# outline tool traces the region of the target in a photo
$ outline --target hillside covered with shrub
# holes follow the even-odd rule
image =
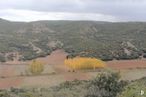
[[[18,53],[19,57],[19,60],[30,60],[38,57],[42,57],[47,55],[49,54],[56,49],[63,49],[67,52],[69,53],[68,57],[81,56],[92,57],[99,58],[103,60],[122,59],[132,59],[144,57],[146,56],[146,23],[142,22],[131,22],[115,23],[109,22],[87,21],[47,21],[25,22],[12,22],[1,19],[0,20],[0,61],[5,62],[3,61],[12,60],[17,56]]]

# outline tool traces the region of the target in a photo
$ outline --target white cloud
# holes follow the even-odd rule
[[[30,21],[45,20],[89,20],[104,21],[108,21],[115,22],[119,20],[115,17],[108,15],[106,15],[98,13],[78,13],[62,12],[41,12],[26,10],[9,9],[3,9],[5,10],[0,10],[0,12],[1,18],[2,18],[13,21]]]

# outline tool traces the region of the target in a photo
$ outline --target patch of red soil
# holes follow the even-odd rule
[[[146,59],[139,59],[135,60],[117,60],[106,62],[106,63],[109,68],[116,69],[131,69],[142,68],[146,68]]]
[[[63,73],[69,70],[69,68],[63,64],[64,65],[53,65],[53,69],[54,69],[56,73]]]
[[[0,78],[1,76],[0,81],[0,89],[6,89],[12,87],[16,87],[20,86],[21,82],[22,82],[22,78],[17,78],[13,77],[15,76],[15,69],[8,65],[1,65],[0,70]]]
[[[58,50],[54,51],[50,54],[52,55],[48,55],[47,57],[39,58],[36,59],[46,64],[51,65],[63,65],[64,63],[65,57],[66,59],[67,54],[68,53],[64,52],[64,50]]]
[[[68,73],[64,74],[64,77],[66,81],[72,81],[77,79],[78,80],[86,80],[90,79],[90,75],[87,73],[76,72],[72,73],[66,72]]]
[[[7,89],[13,87],[19,87],[23,81],[23,78],[2,78],[4,79],[0,79],[0,89]]]
[[[10,67],[6,65],[5,66],[1,66],[0,69],[0,76],[3,77],[7,77],[14,76],[15,75],[15,71],[10,65]]]

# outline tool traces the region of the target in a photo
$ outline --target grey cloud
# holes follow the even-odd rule
[[[80,13],[98,13],[102,14],[109,15],[119,18],[122,20],[146,20],[146,17],[143,16],[146,16],[146,0],[1,0],[0,3],[0,9],[17,9],[30,10],[42,12],[63,12]]]

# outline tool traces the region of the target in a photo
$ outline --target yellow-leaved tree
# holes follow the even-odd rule
[[[29,68],[31,73],[35,75],[41,74],[43,72],[44,68],[43,62],[42,64],[40,61],[33,60],[31,64],[29,66],[31,67]]]
[[[66,65],[72,69],[76,70],[79,69],[93,69],[100,68],[104,68],[106,65],[103,61],[95,58],[79,57],[75,57],[77,58],[67,59],[66,58],[64,62],[65,64]]]

